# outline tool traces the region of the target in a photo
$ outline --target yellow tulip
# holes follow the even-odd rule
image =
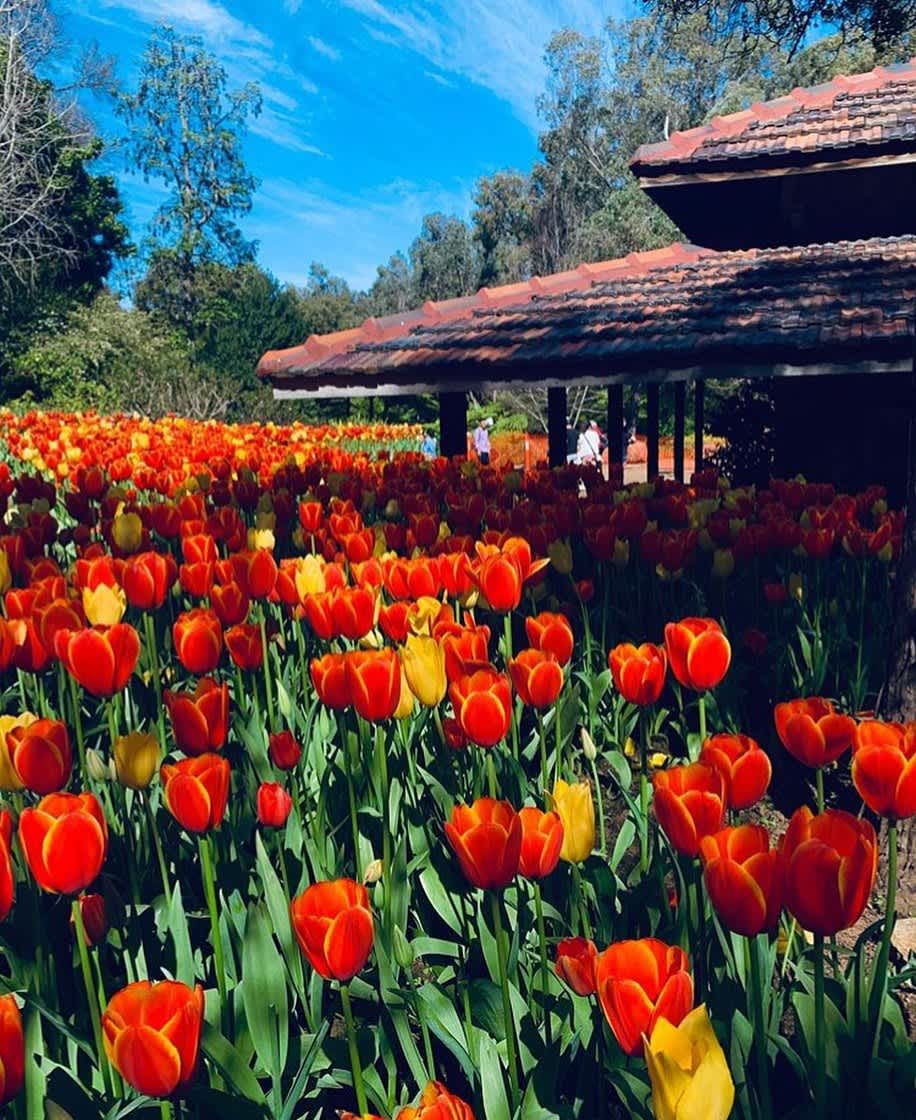
[[[82,596],[83,607],[87,619],[91,625],[111,626],[120,622],[126,610],[126,599],[124,591],[118,587],[111,587],[105,584],[99,584],[94,590],[84,588]]]
[[[408,613],[408,624],[412,633],[416,635],[430,635],[432,627],[442,609],[442,603],[434,597],[428,596],[422,596],[413,604]]]
[[[658,1019],[650,1040],[643,1037],[644,1053],[652,1088],[652,1106],[655,1120],[728,1120],[734,1101],[735,1091],[727,1061],[713,1029],[704,1004],[689,1012],[677,1028],[663,1018]]]
[[[143,524],[139,515],[133,511],[128,513],[120,513],[114,517],[112,525],[112,537],[118,549],[122,552],[128,554],[134,553],[140,548],[143,538]]]
[[[423,706],[432,708],[441,703],[444,698],[447,688],[444,653],[438,641],[434,638],[410,633],[401,649],[401,663],[410,691]]]
[[[712,575],[718,579],[726,579],[733,573],[735,566],[734,552],[728,548],[718,548],[714,551],[712,567]]]
[[[160,760],[160,748],[156,737],[148,733],[135,731],[116,739],[113,748],[116,775],[119,783],[131,789],[140,790],[148,787],[159,766]]]
[[[558,539],[549,543],[547,551],[553,567],[560,575],[567,575],[573,571],[573,558],[571,546],[568,539]]]
[[[304,601],[308,595],[326,591],[326,585],[323,560],[314,555],[309,555],[300,559],[297,565],[295,573],[295,585],[300,600]]]
[[[401,664],[401,687],[398,705],[394,713],[394,719],[403,720],[408,718],[413,714],[416,701],[407,681],[403,663]]]
[[[564,838],[560,856],[563,860],[572,863],[578,863],[587,859],[594,849],[596,833],[595,820],[595,808],[589,781],[569,785],[564,780],[557,780],[552,795],[553,809],[560,817],[564,827]]]
[[[5,550],[0,547],[0,595],[4,595],[11,586],[12,580],[8,556]]]
[[[29,712],[24,712],[18,716],[8,715],[0,716],[0,790],[16,792],[23,789],[24,785],[13,767],[7,744],[7,734],[17,727],[26,727],[35,722],[38,717]]]
[[[248,528],[247,539],[246,543],[249,551],[255,551],[262,549],[273,551],[275,544],[275,537],[271,527]],[[273,513],[269,515],[273,519]]]
[[[618,569],[622,569],[628,566],[630,558],[630,541],[618,538],[614,542],[614,551],[611,560],[612,564]]]
[[[793,572],[789,574],[788,583],[788,588],[790,596],[801,602],[804,597],[804,582],[800,573]]]

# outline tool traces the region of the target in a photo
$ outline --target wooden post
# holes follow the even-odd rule
[[[659,474],[659,383],[653,382],[646,385],[647,423],[647,478],[650,482]]]
[[[624,401],[622,384],[613,384],[608,387],[607,412],[607,435],[608,441],[609,475],[614,467],[623,463],[626,449],[624,445]]]
[[[448,459],[458,456],[463,458],[467,456],[468,439],[467,434],[467,398],[465,392],[441,392],[439,396],[440,438],[440,454]]]
[[[567,400],[566,387],[548,387],[548,458],[550,467],[557,467],[565,465],[567,454]]]
[[[673,468],[674,478],[680,482],[684,481],[685,422],[686,400],[686,382],[677,380],[674,385],[674,429],[673,452]]]
[[[700,471],[703,467],[704,442],[703,438],[704,418],[704,382],[696,379],[694,386],[694,471]]]

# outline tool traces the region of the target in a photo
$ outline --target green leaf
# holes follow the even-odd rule
[[[316,1059],[320,1053],[325,1039],[330,1029],[330,1021],[325,1021],[313,1039],[303,1058],[283,1105],[279,1120],[292,1120],[295,1109],[304,1093],[306,1084]]]
[[[481,1088],[484,1108],[483,1113],[487,1120],[511,1120],[511,1115],[502,1068],[495,1044],[488,1044],[484,1041],[480,1048],[480,1066]]]
[[[201,1048],[205,1055],[213,1062],[237,1093],[247,1100],[261,1105],[264,1100],[264,1095],[261,1087],[248,1064],[234,1046],[215,1028],[205,1020],[201,1034]]]
[[[43,1120],[45,1114],[44,1103],[47,1097],[46,1077],[41,1063],[45,1050],[42,1032],[40,1013],[34,1008],[27,1006],[25,1013],[24,1033],[25,1049],[25,1091],[27,1120]]]
[[[305,1001],[305,990],[301,955],[293,934],[286,894],[273,867],[259,832],[256,836],[255,843],[257,868],[264,890],[265,900],[273,927],[280,944],[295,989],[301,1001]]]
[[[277,954],[270,920],[266,907],[260,904],[249,909],[242,949],[242,1001],[249,1030],[259,1060],[270,1074],[273,1081],[278,1085],[286,1063],[288,1039],[288,1004],[286,983],[283,971],[277,967]]]
[[[174,944],[176,965],[175,978],[188,986],[194,986],[194,963],[186,915],[183,905],[180,883],[176,882],[169,905],[168,916],[169,930]]]

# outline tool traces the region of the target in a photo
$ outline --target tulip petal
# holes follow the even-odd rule
[[[49,880],[56,891],[67,894],[75,893],[92,883],[101,870],[105,855],[105,836],[97,821],[86,812],[71,812],[57,819],[45,835],[42,845],[42,856],[49,873]]]
[[[181,1073],[181,1064],[179,1052],[171,1042],[155,1029],[145,1026],[134,1027],[128,1026],[115,1038],[112,1050],[112,1059],[117,1069],[128,1083],[140,1092],[152,1097],[165,1097],[173,1093],[179,1084]]]
[[[338,915],[329,926],[324,939],[324,949],[329,968],[334,977],[341,982],[347,982],[360,971],[365,964],[371,950],[373,939],[373,924],[370,912],[363,907],[351,907]]]

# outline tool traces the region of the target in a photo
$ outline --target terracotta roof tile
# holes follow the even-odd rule
[[[789,94],[767,102],[755,102],[749,109],[712,119],[708,124],[673,134],[666,140],[641,146],[630,163],[634,173],[646,180],[667,174],[732,168],[750,165],[790,166],[800,162],[841,160],[860,153],[874,155],[877,148],[916,152],[916,58],[907,63],[877,68],[866,73],[839,77],[812,87],[796,87]]]
[[[725,375],[733,363],[765,364],[905,359],[911,352],[911,316],[916,293],[916,236],[785,248],[717,252],[678,245],[573,271],[423,308],[422,319],[392,336],[373,325],[309,340],[304,346],[265,355],[258,372],[279,388],[334,389],[385,383],[403,387],[447,381],[450,375],[490,382],[545,378],[545,370],[574,382],[578,374],[596,369],[638,376],[642,369],[706,366]]]

